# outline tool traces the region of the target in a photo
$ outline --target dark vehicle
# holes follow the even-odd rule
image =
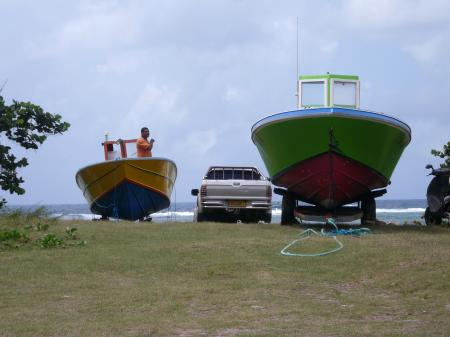
[[[433,175],[434,177],[431,181],[427,189],[427,202],[428,206],[424,215],[426,225],[437,224],[441,224],[443,218],[450,220],[450,180],[450,168],[442,168],[434,169],[432,165],[429,164],[425,167],[432,170],[429,175]]]

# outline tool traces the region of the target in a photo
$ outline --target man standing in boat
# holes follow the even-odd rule
[[[153,147],[154,139],[150,139],[148,142],[148,138],[150,134],[149,130],[146,126],[141,129],[141,138],[138,139],[136,143],[137,151],[137,157],[152,157],[152,153],[151,151]]]

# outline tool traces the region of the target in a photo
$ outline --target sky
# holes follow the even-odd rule
[[[405,150],[392,176],[385,199],[407,199],[424,198],[429,180],[425,164],[438,165],[442,160],[431,155],[430,149],[441,149],[450,137],[450,2],[445,0],[411,0],[279,1],[257,0],[100,1],[0,0],[1,25],[0,44],[0,85],[6,83],[1,94],[9,105],[13,100],[34,102],[49,112],[60,114],[72,127],[62,135],[52,136],[37,150],[26,151],[14,146],[14,153],[29,158],[29,166],[20,170],[26,192],[23,196],[0,193],[11,204],[36,205],[86,203],[75,182],[75,174],[80,168],[103,160],[102,142],[107,131],[111,139],[139,138],[141,126],[148,126],[155,141],[153,155],[173,160],[179,170],[172,201],[195,201],[189,190],[198,187],[209,165],[255,165],[267,176],[267,171],[251,138],[251,126],[262,118],[275,113],[296,109],[296,82],[298,75],[329,73],[359,75],[361,83],[361,108],[388,114],[406,122],[412,128],[412,141]],[[297,74],[297,17],[299,21],[299,70]]]

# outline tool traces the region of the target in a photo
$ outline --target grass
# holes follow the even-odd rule
[[[374,228],[375,234],[361,238],[339,237],[345,247],[340,252],[322,257],[306,258],[281,256],[280,250],[297,237],[303,228],[261,224],[186,223],[80,222],[56,221],[48,229],[57,235],[63,235],[67,226],[75,228],[87,245],[62,248],[43,249],[35,244],[0,250],[0,336],[321,336],[445,336],[450,330],[450,229],[443,227],[427,227],[411,226]],[[292,247],[294,251],[329,249],[335,245],[330,238],[314,238],[303,246]],[[10,220],[0,224],[4,229]]]

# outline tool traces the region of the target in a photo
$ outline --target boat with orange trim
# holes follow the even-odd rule
[[[131,148],[135,147],[136,139],[112,141],[105,140],[102,144],[104,148],[105,161],[93,164],[80,169],[76,174],[76,181],[84,196],[89,204],[92,213],[100,215],[104,218],[110,217],[127,220],[137,220],[169,207],[171,194],[176,180],[177,168],[174,162],[168,159],[155,157],[139,158],[128,157],[128,152],[132,153]],[[114,150],[117,144],[120,148],[120,152]]]

